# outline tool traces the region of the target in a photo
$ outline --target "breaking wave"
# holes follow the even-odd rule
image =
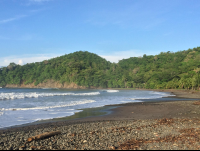
[[[43,89],[59,89],[57,88],[40,88]]]
[[[102,90],[103,92],[107,92],[111,93],[115,92],[119,92],[119,90]]]
[[[84,101],[77,101],[71,102],[68,104],[63,105],[51,106],[46,107],[46,106],[35,107],[31,108],[11,108],[5,109],[3,108],[0,110],[5,111],[11,111],[26,110],[42,110],[55,108],[59,108],[63,107],[72,106],[84,104],[96,102],[95,100],[86,100]]]
[[[98,92],[82,93],[38,93],[34,92],[28,93],[16,93],[12,92],[14,93],[0,93],[0,100],[17,99],[32,98],[45,97],[56,96],[60,96],[75,95],[97,95],[101,94]]]
[[[161,92],[150,92],[149,94],[151,95],[144,97],[139,97],[131,98],[131,100],[145,99],[156,99],[170,96],[177,96],[172,94]]]
[[[175,95],[163,92],[153,92],[155,91],[151,92],[150,94],[154,94],[159,95],[164,97],[165,96],[177,96]]]
[[[115,92],[119,92],[119,90],[107,90],[107,92],[111,93]]]

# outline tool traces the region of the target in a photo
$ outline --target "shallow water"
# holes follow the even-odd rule
[[[80,109],[86,109],[93,108],[102,107],[106,105],[120,104],[134,102],[144,102],[153,99],[158,99],[163,97],[174,96],[167,92],[160,92],[137,90],[109,90],[105,89],[99,90],[90,90],[92,89],[84,90],[62,89],[45,89],[47,88],[39,89],[29,89],[7,88],[0,88],[0,128],[2,128],[34,122],[37,121],[57,118],[64,117],[69,117],[73,115],[78,112],[83,111]],[[80,116],[84,116],[82,114],[78,114],[76,114]]]

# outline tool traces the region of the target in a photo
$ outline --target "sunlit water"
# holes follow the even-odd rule
[[[101,107],[107,105],[119,104],[133,102],[143,102],[139,99],[153,99],[165,97],[171,95],[170,93],[164,92],[145,91],[135,90],[88,90],[81,90],[59,89],[28,89],[6,88],[0,88],[0,128],[24,124],[29,123],[36,121],[56,118],[65,117],[73,115],[77,112],[81,112],[80,109]]]

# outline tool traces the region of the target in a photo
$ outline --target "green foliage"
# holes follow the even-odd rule
[[[1,68],[0,73],[0,86],[4,86],[7,84],[21,84],[22,82],[25,84],[29,84],[34,82],[34,85],[38,85],[40,83],[45,82],[49,79],[52,79],[61,83],[71,83],[73,82],[86,87],[94,86],[99,87],[107,87],[107,83],[104,72],[110,68],[111,63],[102,58],[95,54],[87,52],[81,51],[62,56],[41,62],[28,64],[22,66],[12,63],[7,67]]]
[[[86,51],[80,51],[72,53],[40,62],[28,64],[21,66],[14,63],[10,63],[8,67],[0,68],[0,87],[4,87],[7,84],[16,84],[18,85],[22,83],[27,84],[35,83],[33,85],[38,85],[40,83],[45,82],[49,79],[52,79],[61,83],[73,83],[90,88],[91,86],[98,87],[107,88],[105,87],[114,88],[135,88],[158,89],[175,89],[179,88],[184,89],[198,89],[200,85],[200,78],[199,74],[200,70],[200,47],[195,48],[181,51],[175,53],[171,52],[162,52],[159,54],[154,56],[152,55],[148,56],[145,54],[141,57],[133,57],[119,61],[119,63],[111,63],[97,55]]]

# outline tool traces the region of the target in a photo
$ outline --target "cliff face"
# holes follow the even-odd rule
[[[36,86],[35,87],[34,83],[28,84],[26,85],[23,83],[19,85],[12,84],[8,84],[4,87],[9,88],[62,88],[77,89],[85,89],[87,88],[83,86],[79,86],[76,84],[75,83],[67,84],[66,83],[62,84],[56,81],[52,80],[47,80],[47,82],[40,83]]]

